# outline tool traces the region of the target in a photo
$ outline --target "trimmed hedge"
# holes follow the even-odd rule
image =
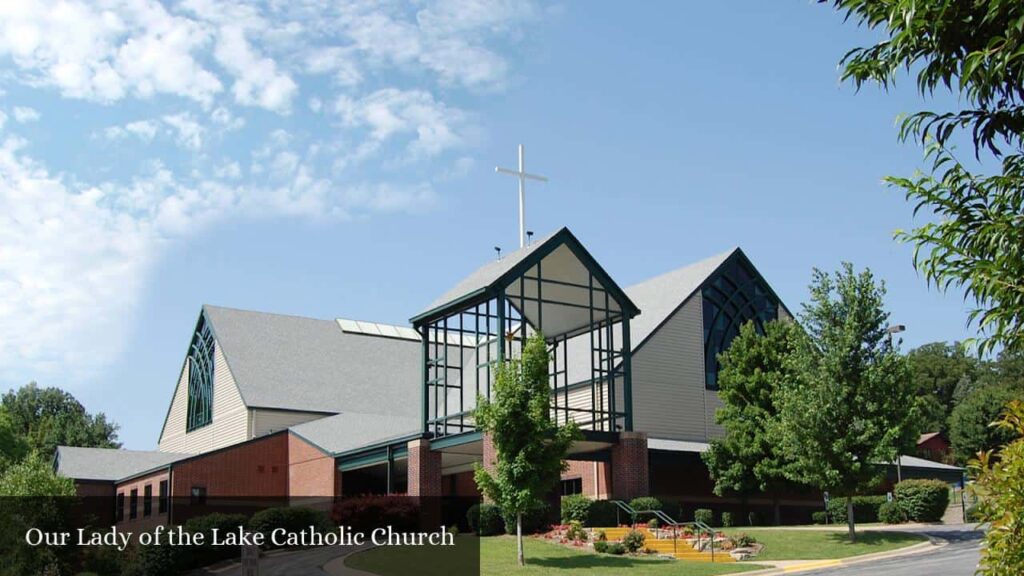
[[[721,516],[721,521],[722,527],[733,527],[734,525],[733,516],[731,512],[723,512]]]
[[[639,512],[649,510],[661,511],[663,508],[662,502],[658,498],[652,497],[637,497],[630,501],[629,505],[635,510]],[[637,515],[636,521],[643,521],[647,519],[655,517],[653,514],[646,514],[642,513]]]
[[[697,522],[701,522],[710,526],[714,526],[714,515],[712,510],[708,509],[696,509],[694,513],[694,520]]]
[[[561,500],[561,520],[562,524],[568,524],[573,521],[577,521],[583,523],[587,523],[589,516],[591,507],[594,502],[587,496],[580,494],[564,496]]]
[[[900,482],[894,487],[894,495],[910,520],[918,522],[936,522],[941,520],[949,504],[949,488],[945,483],[939,480],[925,479],[913,479]]]
[[[813,525],[814,524],[822,524],[822,525],[827,523],[827,513],[824,511],[814,511],[811,515]]]
[[[889,524],[898,524],[906,522],[908,518],[905,510],[900,501],[884,502],[879,508],[878,516],[880,521]]]
[[[870,523],[879,521],[879,507],[887,501],[886,496],[881,495],[877,496],[853,496],[854,516],[855,523]],[[846,497],[835,497],[830,500],[827,508],[830,519],[833,523],[842,524],[847,522]]]
[[[333,529],[333,524],[325,512],[303,507],[276,507],[259,511],[250,518],[247,524],[248,529],[254,532],[263,534],[265,538],[264,548],[274,548],[271,538],[273,531],[277,529],[283,529],[287,532],[298,532],[311,526],[320,531],[327,531]]]
[[[479,536],[491,536],[503,534],[505,526],[500,509],[495,505],[487,503],[473,505],[467,512],[467,521],[471,530]]]
[[[547,516],[550,507],[545,503],[541,503],[522,515],[522,532],[525,534],[531,534],[539,532],[549,527]],[[516,534],[516,518],[514,514],[504,517],[505,529],[508,534]]]
[[[616,526],[618,517],[617,512],[618,508],[614,504],[607,500],[596,500],[591,503],[586,521],[584,526],[591,527],[609,527]],[[623,521],[628,521],[628,518],[624,518]]]

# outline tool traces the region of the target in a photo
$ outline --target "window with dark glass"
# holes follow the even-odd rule
[[[200,505],[205,504],[206,500],[206,488],[202,486],[192,486],[190,494],[190,500],[191,504],[196,505]]]
[[[124,521],[125,505],[125,492],[117,492],[116,503],[115,517],[117,521]]]
[[[129,519],[133,519],[137,518],[138,512],[138,490],[133,488],[130,492],[129,503]]]
[[[151,484],[147,484],[144,486],[143,505],[143,516],[146,517],[152,515],[152,497],[153,497]]]
[[[583,490],[582,478],[575,478],[571,479],[566,479],[561,481],[561,485],[562,495],[565,496],[577,494],[582,494]]]
[[[777,318],[779,303],[758,273],[741,257],[733,257],[707,282],[702,290],[705,369],[705,384],[707,389],[718,390],[719,356],[739,333],[741,326],[748,322],[754,322],[756,329],[762,334],[766,323]]]
[[[212,421],[212,409],[214,370],[214,353],[215,343],[213,335],[204,315],[202,315],[191,343],[188,359],[188,386],[187,419],[186,431],[191,431],[207,425]]]
[[[169,496],[168,491],[168,480],[162,480],[159,484],[159,489],[158,512],[161,513],[166,513],[168,509],[168,500]]]

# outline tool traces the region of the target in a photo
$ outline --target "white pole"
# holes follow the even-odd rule
[[[521,143],[518,147],[519,190],[519,230],[520,248],[525,247],[525,182],[526,176],[524,162],[524,147]]]

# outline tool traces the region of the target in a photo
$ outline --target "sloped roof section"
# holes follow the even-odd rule
[[[501,288],[508,286],[512,280],[524,276],[531,270],[536,274],[542,261],[546,262],[543,274],[545,280],[566,273],[579,275],[582,270],[584,282],[588,274],[592,274],[596,287],[606,291],[625,314],[635,316],[639,311],[626,294],[603,269],[567,227],[562,228],[529,245],[479,268],[431,303],[427,308],[412,318],[412,322],[416,324],[441,316],[445,311],[463,303],[471,304],[489,299]],[[532,317],[530,307],[536,308],[538,303],[534,302],[521,312],[528,318]],[[518,294],[515,288],[511,288],[508,295],[513,302]],[[545,332],[551,335],[559,332],[558,327],[553,330],[545,325]],[[529,281],[526,287],[528,291],[535,289]],[[537,294],[531,293],[522,296],[536,298]],[[573,280],[573,278],[553,278],[559,280]],[[576,284],[581,284],[581,280],[576,278]]]
[[[628,295],[644,312],[630,322],[631,343],[634,349],[638,348],[681,305],[723,264],[735,253],[740,250],[737,246],[727,251],[625,288]]]
[[[348,451],[407,436],[418,434],[422,425],[418,418],[402,416],[386,416],[347,412],[293,426],[289,429],[301,438],[317,446],[322,450],[335,455]]]
[[[152,451],[138,451],[118,449],[58,446],[56,454],[56,472],[61,475],[78,480],[115,481],[143,472],[159,468],[193,455],[187,454]]]
[[[333,413],[350,412],[396,416],[418,417],[419,403],[409,400],[420,395],[420,343],[414,340],[361,333],[345,332],[336,320],[324,320],[207,306],[203,308],[245,403],[249,407]]]

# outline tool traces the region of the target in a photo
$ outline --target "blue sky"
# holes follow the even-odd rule
[[[197,0],[161,4],[153,0],[66,1],[59,6],[29,0],[0,7],[0,379],[6,389],[32,380],[69,389],[92,411],[104,411],[118,422],[127,448],[153,448],[202,303],[326,318],[341,317],[401,323],[466,273],[493,256],[492,246],[517,247],[515,180],[493,174],[495,164],[514,166],[516,144],[527,145],[527,167],[552,179],[528,189],[528,227],[542,234],[567,224],[623,286],[740,245],[792,309],[799,310],[813,266],[833,269],[846,259],[886,280],[893,319],[908,326],[904,346],[969,337],[963,299],[930,291],[911,267],[911,248],[892,241],[892,231],[912,225],[911,211],[899,194],[880,183],[886,174],[910,174],[921,165],[919,148],[897,143],[894,119],[923,105],[908,82],[888,93],[839,84],[838,60],[848,49],[872,39],[829,9],[808,1],[766,2],[525,3],[478,0],[400,3],[338,2],[326,9],[313,2],[250,4]]]

